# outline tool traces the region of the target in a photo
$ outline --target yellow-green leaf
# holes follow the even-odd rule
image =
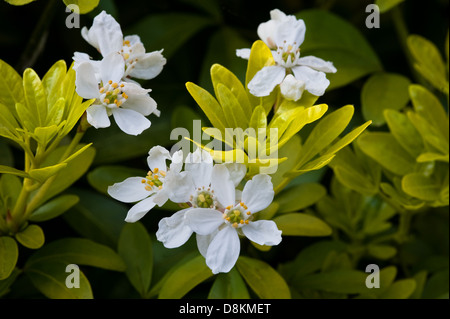
[[[18,256],[18,249],[16,241],[10,237],[2,236],[4,237],[0,237],[0,280],[3,280],[9,277],[9,276],[14,269],[17,262]]]
[[[312,237],[319,236],[328,236],[332,234],[332,229],[324,222],[320,219],[314,216],[302,213],[287,213],[289,214],[284,214],[273,219],[276,223],[278,227],[282,232],[282,236],[308,236]]]
[[[291,296],[289,288],[282,276],[268,264],[260,260],[242,256],[240,256],[236,264],[237,269],[250,287],[261,299],[290,299]]]
[[[100,1],[101,0],[63,0],[64,4],[67,6],[72,5],[77,5],[80,11],[75,13],[84,14],[89,13],[97,7]]]
[[[18,242],[22,244],[24,246],[31,249],[36,249],[41,248],[45,241],[45,238],[44,233],[41,227],[37,225],[30,225],[27,227],[22,231],[18,232],[15,236]]]

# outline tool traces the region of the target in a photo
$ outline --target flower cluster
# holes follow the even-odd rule
[[[168,248],[175,248],[183,245],[195,232],[199,250],[206,260],[213,273],[228,272],[233,268],[239,256],[240,250],[240,235],[258,244],[272,246],[281,243],[281,232],[273,221],[259,220],[255,214],[269,206],[273,200],[274,192],[270,176],[263,174],[256,175],[245,184],[242,191],[238,188],[246,173],[246,165],[234,163],[215,164],[209,153],[199,148],[193,153],[189,153],[184,161],[184,171],[182,154],[180,150],[172,155],[161,146],[155,146],[149,151],[148,164],[150,169],[146,177],[131,177],[120,183],[116,183],[108,188],[108,193],[114,198],[123,202],[138,202],[129,211],[125,221],[134,222],[141,218],[156,205],[161,206],[169,199],[173,202],[183,204],[187,207],[160,221],[156,237]],[[171,161],[170,167],[165,164],[167,160]]]
[[[276,8],[270,12],[271,20],[259,25],[257,32],[260,38],[272,51],[275,65],[266,66],[256,73],[252,80],[248,84],[248,88],[251,94],[260,97],[269,95],[277,85],[280,85],[280,91],[285,98],[296,101],[300,99],[305,90],[316,96],[322,96],[330,83],[326,77],[325,73],[334,73],[337,71],[331,62],[325,61],[317,57],[311,56],[300,57],[300,46],[303,42],[305,38],[306,26],[302,19],[297,20],[295,16],[287,15]],[[250,55],[250,49],[240,49],[235,53],[240,57],[249,59]]]
[[[160,115],[156,102],[149,95],[150,89],[144,89],[138,83],[130,78],[149,80],[155,78],[161,71],[167,60],[161,55],[163,50],[147,53],[138,35],[133,35],[124,37],[120,26],[112,16],[103,11],[94,18],[93,26],[89,29],[84,27],[81,33],[84,39],[101,53],[103,59],[99,61],[93,60],[85,53],[75,52],[73,57],[76,74],[76,91],[81,97],[96,100],[87,110],[87,121],[96,128],[103,128],[111,126],[109,118],[112,115],[120,129],[129,135],[137,135],[150,127],[151,123],[146,117],[151,114]]]

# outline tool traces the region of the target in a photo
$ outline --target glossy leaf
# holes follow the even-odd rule
[[[207,299],[249,299],[250,297],[247,288],[243,279],[237,270],[234,268],[228,273],[222,273],[217,276],[212,286]]]
[[[295,286],[298,289],[310,289],[323,291],[337,293],[348,294],[363,293],[368,291],[365,282],[367,277],[366,273],[357,270],[349,269],[340,269],[323,273],[313,274],[308,276],[302,277],[295,281]]]
[[[413,158],[402,148],[391,134],[383,132],[372,132],[374,133],[369,133],[362,136],[358,139],[358,144],[362,151],[372,158],[385,168],[394,174],[405,175],[413,171],[414,167],[415,159]]]
[[[89,191],[80,189],[70,189],[70,192],[74,194],[80,198],[79,203],[66,212],[63,216],[66,222],[76,231],[84,237],[88,238],[97,242],[111,247],[116,248],[121,231],[125,223],[125,219],[128,208],[125,204],[119,202],[109,197]]]
[[[22,79],[20,75],[8,64],[4,61],[0,59],[0,86],[3,90],[0,90],[0,104],[4,104],[9,110],[13,115],[17,115],[15,108],[16,103],[20,103],[24,104],[25,100]]]
[[[125,271],[125,265],[122,259],[117,253],[107,246],[99,244],[91,240],[82,238],[65,238],[54,241],[46,245],[30,257],[27,262],[25,269],[32,268],[36,264],[46,263],[49,261],[57,260],[69,264],[76,264],[96,267],[109,270],[120,271]]]
[[[29,68],[24,71],[23,78],[23,84],[25,96],[26,106],[30,113],[36,120],[37,126],[46,126],[47,112],[47,101],[45,91],[41,81],[39,77],[34,70]]]
[[[401,3],[405,1],[406,0],[375,0],[375,4],[378,5],[380,13],[384,13],[387,12]]]
[[[308,207],[312,205],[322,198],[326,193],[326,189],[321,184],[317,183],[304,183],[288,188],[283,191],[276,197],[275,201],[280,205],[278,211],[279,213],[290,212],[301,210]]]
[[[146,229],[141,223],[137,222],[138,223],[127,224],[123,227],[118,244],[118,252],[124,261],[126,266],[126,275],[135,289],[139,292],[141,296],[145,296],[150,286],[152,276],[153,262],[152,241]]]
[[[407,45],[415,61],[414,68],[428,81],[436,88],[448,94],[448,84],[446,66],[438,49],[432,42],[421,36],[413,34],[407,37]]]
[[[31,280],[34,286],[43,294],[48,298],[55,299],[92,299],[93,295],[90,283],[84,274],[80,269],[79,276],[79,288],[68,288],[66,284],[67,277],[71,274],[65,271],[69,263],[59,260],[51,260],[51,261],[36,263],[25,269],[25,273]]]
[[[250,287],[261,299],[290,299],[291,297],[290,291],[285,281],[278,272],[266,263],[260,260],[242,256],[240,256],[236,264],[237,269]]]
[[[78,6],[79,12],[75,12],[81,14],[85,14],[95,9],[98,5],[100,1],[101,0],[63,0],[64,4],[67,6],[72,5],[74,5]]]
[[[79,202],[79,197],[75,195],[62,195],[51,200],[41,206],[33,212],[29,218],[30,221],[40,222],[52,219],[57,217],[64,213]]]
[[[411,83],[409,79],[402,75],[391,73],[376,73],[369,78],[365,83],[362,89],[361,96],[362,114],[366,120],[372,120],[374,126],[380,126],[386,123],[383,114],[384,110],[389,109],[400,110],[404,108],[409,101],[409,95],[408,88]]]
[[[11,273],[14,269],[16,265],[18,258],[18,247],[16,242],[13,238],[5,236],[1,236],[0,239],[0,280],[3,280],[9,277]]]
[[[277,225],[278,229],[282,231],[282,236],[308,236],[312,237],[319,236],[328,236],[332,234],[332,229],[324,222],[320,219],[314,216],[302,213],[288,213],[274,218],[273,220]]]
[[[213,275],[211,271],[206,264],[203,256],[197,256],[179,267],[171,274],[163,284],[159,294],[159,299],[178,299],[184,296],[192,289]]]
[[[24,246],[31,249],[39,249],[44,244],[45,240],[44,233],[41,227],[37,225],[30,225],[23,230],[17,233],[16,233],[15,237],[19,243],[20,243]]]

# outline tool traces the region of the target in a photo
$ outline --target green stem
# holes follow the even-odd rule
[[[24,217],[25,221],[29,216],[41,203],[50,187],[57,177],[59,175],[57,174],[47,179],[33,198],[28,205]],[[80,124],[77,129],[77,132],[69,145],[64,153],[60,159],[59,163],[61,163],[69,157],[73,152],[86,132],[82,129]]]

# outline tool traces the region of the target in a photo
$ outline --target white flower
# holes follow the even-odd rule
[[[213,165],[213,160],[209,153],[199,148],[195,152],[188,154],[185,163],[185,171],[188,176],[178,183],[177,194],[171,197],[171,200],[178,203],[187,203],[191,207],[179,211],[169,217],[163,218],[159,223],[159,227],[156,235],[158,240],[162,242],[166,248],[175,248],[181,246],[189,239],[193,232],[190,227],[186,224],[185,219],[186,213],[195,208],[201,208],[208,209],[212,211],[216,209],[224,209],[217,200],[217,191],[221,191],[224,185],[228,185],[229,188],[234,190],[235,186],[242,180],[246,172],[246,167],[242,164],[227,164]],[[223,169],[229,170],[229,179],[224,180]]]
[[[191,208],[185,215],[186,222],[197,235],[197,241],[200,252],[206,259],[206,263],[215,275],[220,272],[229,272],[235,264],[239,256],[240,250],[240,244],[239,235],[245,236],[250,240],[261,245],[277,245],[282,241],[281,232],[273,221],[265,220],[253,220],[253,214],[265,209],[272,202],[274,195],[273,187],[270,176],[263,174],[255,175],[253,179],[245,184],[240,201],[236,201],[234,185],[231,181],[228,171],[224,166],[217,165],[223,181],[218,188],[214,190],[218,202],[225,207],[224,211],[205,208]]]
[[[94,103],[87,109],[87,119],[90,124],[96,128],[102,128],[110,126],[109,116],[113,115],[114,119],[121,130],[130,135],[137,135],[146,129],[150,127],[151,123],[146,117],[152,113],[159,115],[156,102],[148,95],[149,90],[143,89],[139,85],[122,81],[124,61],[119,54],[113,52],[107,56],[99,63],[94,65],[88,62],[81,62],[76,69],[76,92],[82,97],[88,99],[96,99]]]
[[[335,73],[337,71],[332,63],[313,56],[300,57],[300,45],[304,42],[306,28],[303,19],[296,19],[293,15],[288,16],[277,9],[271,11],[271,20],[261,24],[258,28],[258,34],[263,41],[272,49],[272,54],[276,64],[271,66],[267,66],[258,71],[253,78],[248,84],[248,88],[251,94],[260,97],[269,95],[277,85],[281,84],[282,94],[288,99],[296,100],[300,99],[304,90],[308,91],[312,94],[318,96],[323,95],[330,82],[326,77],[325,72]],[[250,52],[247,48],[236,51],[238,56],[248,59]],[[296,81],[291,77],[286,76],[292,73]]]
[[[124,65],[125,69],[123,74],[123,78],[132,77],[145,80],[152,79],[159,75],[166,63],[166,59],[162,55],[163,50],[146,53],[144,46],[138,35],[133,35],[124,37],[119,23],[110,15],[103,11],[94,18],[93,25],[89,30],[85,26],[81,32],[84,39],[93,46],[105,57],[113,52],[120,53],[125,63]],[[87,59],[76,52],[74,56],[75,65]]]
[[[186,173],[180,172],[182,165],[182,150],[178,151],[171,156],[168,150],[160,146],[156,146],[150,149],[147,160],[150,170],[146,177],[130,177],[121,182],[108,187],[108,194],[118,200],[127,203],[138,202],[128,212],[125,221],[132,223],[140,219],[156,205],[163,206],[171,196],[177,196],[178,185],[186,177]],[[170,168],[166,166],[166,160],[171,160]]]

